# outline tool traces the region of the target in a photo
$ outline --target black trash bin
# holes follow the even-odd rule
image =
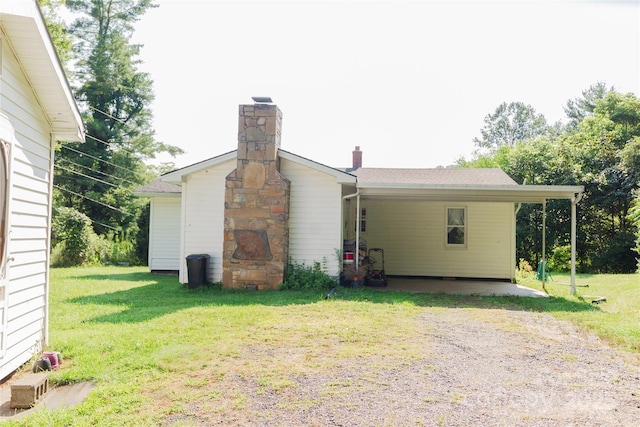
[[[188,287],[193,289],[206,284],[207,282],[207,264],[210,257],[208,254],[191,254],[186,257],[188,276]]]

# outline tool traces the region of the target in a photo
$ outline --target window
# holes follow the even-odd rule
[[[446,210],[447,219],[446,234],[446,238],[447,246],[463,247],[466,246],[466,207],[448,207]]]

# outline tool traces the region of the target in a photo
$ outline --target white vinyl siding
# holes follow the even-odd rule
[[[224,228],[224,205],[226,176],[236,168],[236,160],[232,159],[201,171],[188,175],[182,185],[182,210],[184,214],[182,220],[182,241],[183,251],[180,256],[180,282],[184,283],[188,282],[188,277],[186,265],[186,256],[193,254],[206,254],[210,256],[208,264],[208,280],[215,283],[222,281],[222,263]]]
[[[4,377],[26,362],[46,344],[46,338],[49,249],[50,203],[52,156],[50,135],[51,131],[46,118],[34,94],[8,44],[4,41],[1,51],[0,88],[0,112],[8,117],[15,130],[12,140],[10,166],[9,210],[10,232],[8,236],[8,254],[9,258],[4,285],[4,326],[3,353],[0,357],[0,378]]]
[[[152,197],[150,203],[150,216],[149,267],[151,271],[178,271],[180,268],[180,220],[181,198],[179,197]]]
[[[337,183],[335,177],[292,161],[282,159],[281,164],[281,174],[291,181],[290,198],[289,227],[289,256],[291,260],[311,266],[315,262],[326,263],[328,274],[337,275],[339,268],[337,250],[341,248],[340,224],[341,218],[341,185]]]
[[[515,265],[515,250],[513,236],[515,232],[514,207],[512,203],[478,203],[474,202],[465,204],[467,223],[465,231],[466,236],[466,250],[449,250],[446,241],[446,207],[454,205],[443,202],[396,200],[362,200],[361,205],[367,208],[367,229],[366,236],[368,248],[377,247],[383,248],[385,252],[385,269],[388,275],[484,278],[509,279],[513,277]]]

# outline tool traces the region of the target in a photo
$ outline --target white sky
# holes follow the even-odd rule
[[[133,42],[143,44],[140,69],[151,73],[157,98],[152,106],[157,139],[184,149],[186,154],[173,160],[179,168],[236,149],[238,104],[252,104],[251,96],[270,96],[283,112],[282,149],[334,167],[351,166],[351,150],[358,144],[363,151],[363,167],[433,167],[452,164],[460,156],[469,159],[486,115],[503,102],[521,101],[532,106],[551,123],[564,118],[563,105],[599,80],[621,91],[640,95],[640,9],[638,1],[393,1],[383,2],[361,1],[274,1],[156,0],[159,7],[146,13],[138,24]]]

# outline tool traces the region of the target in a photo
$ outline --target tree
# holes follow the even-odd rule
[[[119,234],[118,241],[124,237],[133,239],[139,228],[138,221],[144,209],[144,202],[132,194],[133,189],[149,181],[149,169],[144,163],[159,153],[180,154],[183,150],[156,140],[152,126],[152,113],[149,107],[154,98],[151,76],[138,70],[140,45],[129,43],[134,30],[134,25],[147,10],[155,6],[151,0],[67,0],[66,5],[77,17],[70,28],[74,42],[73,81],[85,121],[86,143],[62,143],[57,148],[55,185],[58,191],[54,200],[56,205],[71,206],[90,218],[98,235]]]
[[[567,126],[571,129],[575,129],[580,122],[585,118],[593,114],[596,106],[596,101],[603,99],[610,92],[614,91],[614,87],[607,89],[605,82],[598,82],[582,92],[582,97],[568,100],[564,108],[565,114],[570,120]]]
[[[621,94],[611,90],[603,99],[596,100],[593,114],[582,119],[576,128],[559,140],[558,158],[565,163],[571,164],[575,180],[585,186],[585,196],[580,205],[582,216],[580,220],[584,238],[582,249],[586,263],[595,271],[610,272],[629,272],[636,269],[633,249],[637,225],[630,220],[629,214],[633,201],[633,194],[639,188],[640,170],[640,100],[633,94]]]
[[[577,238],[579,270],[595,272],[631,272],[637,268],[636,251],[640,250],[639,208],[637,199],[640,191],[640,100],[634,94],[622,94],[599,83],[583,93],[584,101],[573,100],[567,104],[574,107],[570,112],[577,123],[536,138],[522,140],[510,145],[490,146],[491,150],[480,153],[471,161],[459,160],[458,165],[464,167],[500,167],[519,183],[559,185],[584,185],[585,193],[578,207],[578,223]],[[517,257],[537,262],[541,247],[540,236],[541,211],[538,205],[523,205],[518,213],[517,224]],[[546,206],[547,216],[555,219],[547,223],[547,253],[554,253],[555,248],[560,250],[568,244],[570,233],[570,212],[566,201],[549,200]],[[494,114],[484,121],[493,123]]]
[[[493,150],[503,146],[514,146],[517,142],[536,138],[546,134],[551,130],[542,114],[537,114],[534,108],[521,102],[513,102],[508,104],[504,102],[497,107],[494,113],[486,116],[484,120],[485,125],[481,130],[481,138],[474,138],[474,142],[478,147]]]
[[[59,11],[63,6],[66,0],[37,0],[42,11],[50,34],[58,55],[64,67],[71,57],[72,47],[72,41],[64,22],[59,13]]]

